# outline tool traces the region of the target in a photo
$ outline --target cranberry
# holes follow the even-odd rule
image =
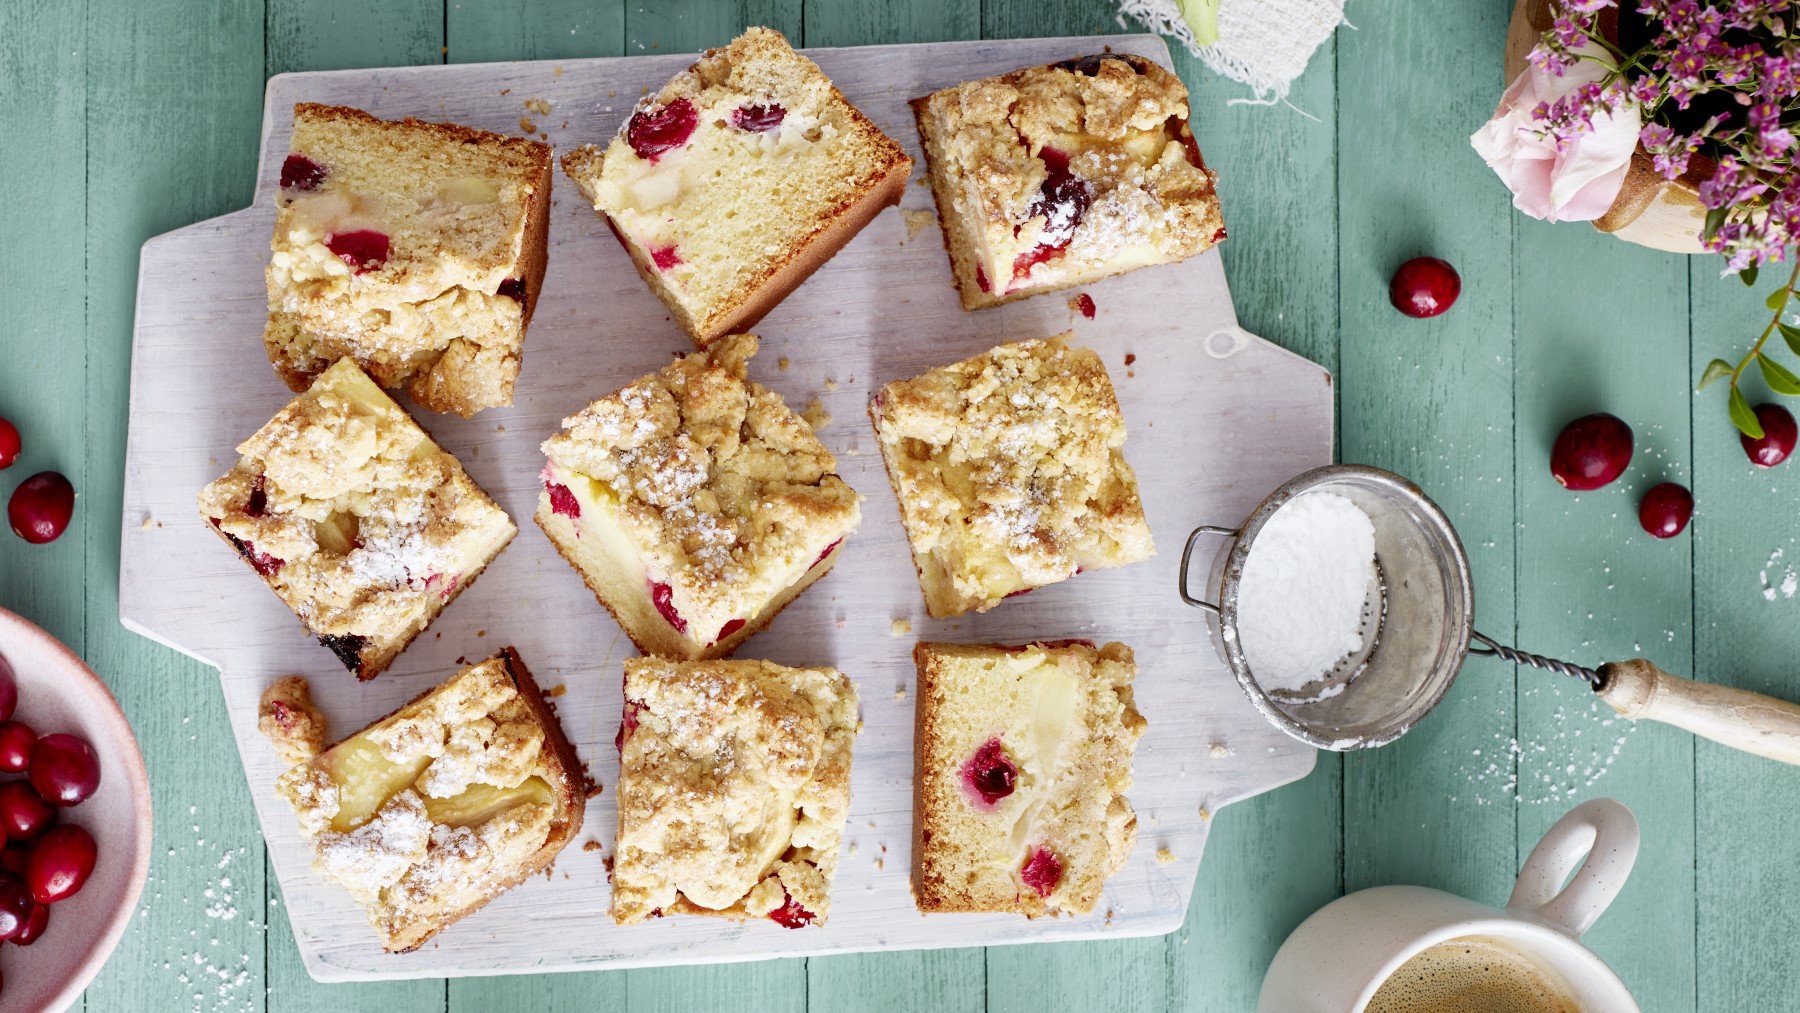
[[[643,707],[640,703],[628,699],[625,703],[620,727],[615,739],[615,748],[622,755],[623,745],[638,725],[638,715]]]
[[[0,850],[0,871],[23,878],[31,849],[27,845],[17,842],[13,842]]]
[[[653,603],[660,614],[678,633],[687,634],[687,623],[675,608],[672,598],[672,588],[669,584],[651,581],[651,592]]]
[[[1571,421],[1557,436],[1552,449],[1550,464],[1552,474],[1561,485],[1570,490],[1585,491],[1603,487],[1618,478],[1629,464],[1633,451],[1633,433],[1629,426],[1614,415],[1598,413]]]
[[[1104,61],[1111,60],[1123,63],[1137,72],[1141,73],[1130,59],[1124,55],[1107,53],[1109,54],[1093,54],[1059,62],[1052,66],[1090,77],[1096,77]]]
[[[714,643],[724,640],[741,630],[747,624],[747,620],[740,618],[735,618],[728,621],[722,626]]]
[[[749,132],[767,132],[780,126],[784,119],[786,111],[778,102],[766,105],[746,105],[738,107],[732,114],[732,123],[736,128]]]
[[[33,847],[26,866],[26,880],[33,896],[39,903],[54,903],[73,895],[81,889],[92,870],[96,859],[96,845],[91,835],[79,825],[63,825],[50,829]]]
[[[563,515],[573,519],[579,519],[581,515],[579,503],[571,491],[567,486],[557,483],[548,483],[546,487],[553,514]]]
[[[386,263],[390,252],[390,237],[378,230],[360,229],[347,232],[328,235],[325,246],[359,274],[378,269]]]
[[[628,143],[639,157],[655,162],[663,153],[682,146],[688,141],[697,124],[697,113],[691,101],[685,98],[678,98],[664,107],[639,111],[628,122],[626,133]]]
[[[16,681],[12,669],[4,657],[0,655],[0,721],[10,720],[16,708],[18,693]]]
[[[1681,533],[1688,524],[1693,512],[1693,497],[1689,490],[1677,483],[1665,482],[1654,487],[1646,493],[1639,506],[1639,519],[1644,530],[1655,537],[1664,539],[1671,538]]]
[[[784,892],[784,903],[769,913],[768,918],[788,929],[799,929],[814,922],[816,915],[802,907]]]
[[[67,479],[59,473],[47,471],[31,476],[14,491],[8,505],[9,522],[15,535],[33,544],[44,544],[55,540],[65,531],[71,519],[75,503],[75,491]]]
[[[0,470],[7,468],[16,462],[22,448],[22,442],[17,429],[10,421],[4,418],[0,418]]]
[[[1754,413],[1765,434],[1761,439],[1754,439],[1740,433],[1740,440],[1750,460],[1760,467],[1774,467],[1787,459],[1796,445],[1796,439],[1800,434],[1793,416],[1787,409],[1777,404],[1766,403],[1755,406]]]
[[[37,739],[36,733],[28,726],[18,721],[8,720],[0,723],[0,772],[18,772],[26,770],[29,765],[31,750]]]
[[[991,292],[991,283],[988,278],[982,265],[976,265],[976,280],[981,291],[985,293]]]
[[[281,188],[285,190],[311,191],[317,189],[326,178],[327,170],[317,163],[301,155],[290,154],[283,162],[281,173]]]
[[[511,298],[522,306],[526,304],[526,293],[523,279],[517,278],[508,278],[503,280],[496,291],[496,295]]]
[[[1032,269],[1039,264],[1047,262],[1057,258],[1063,250],[1063,246],[1044,244],[1040,244],[1015,258],[1013,266],[1013,281],[1027,277]]]
[[[1047,170],[1046,178],[1026,212],[1029,218],[1045,218],[1037,246],[1016,258],[1013,267],[1014,280],[1023,277],[1036,265],[1052,259],[1067,247],[1092,200],[1092,191],[1087,183],[1075,177],[1070,171],[1068,155],[1055,148],[1045,147],[1038,153]]]
[[[220,529],[220,518],[209,518],[210,523],[223,534],[241,556],[250,563],[259,574],[270,577],[285,565],[285,561],[256,549],[254,543],[246,541]]]
[[[101,774],[97,754],[85,740],[65,732],[42,736],[33,746],[30,755],[29,779],[31,784],[46,801],[63,806],[73,806],[85,801],[100,786]]]
[[[985,743],[960,769],[965,788],[979,798],[984,808],[990,808],[1014,792],[1018,771],[1016,766],[1005,753],[1000,740],[997,736]]]
[[[1026,885],[1032,888],[1042,897],[1048,897],[1059,884],[1063,874],[1063,868],[1060,859],[1047,848],[1041,846],[1034,849],[1020,869],[1020,877]]]
[[[16,936],[11,940],[15,945],[24,946],[30,945],[42,935],[47,926],[49,915],[49,905],[34,902],[31,913],[28,917],[24,926]]]
[[[1427,318],[1441,314],[1450,308],[1459,296],[1461,286],[1460,277],[1452,266],[1444,260],[1431,257],[1420,257],[1405,261],[1395,273],[1390,283],[1390,300],[1393,306],[1408,317]]]
[[[253,481],[247,500],[244,513],[253,518],[261,518],[267,514],[266,477],[259,474]]]
[[[1096,317],[1096,305],[1090,294],[1082,293],[1076,297],[1076,307],[1083,317],[1090,320]]]
[[[30,919],[34,905],[32,894],[23,881],[14,875],[0,876],[0,939],[14,939],[25,930]]]
[[[23,842],[33,840],[56,821],[56,809],[39,794],[29,782],[16,780],[0,783],[0,829],[10,841]]]
[[[1222,227],[1215,232],[1212,238],[1212,243],[1216,244],[1228,238],[1228,234],[1226,229]]]
[[[826,560],[837,547],[842,544],[843,538],[839,538],[826,547],[814,561],[808,569],[815,568]]]
[[[1020,596],[1031,593],[1037,588],[1033,586],[1018,589],[1003,596],[1003,598],[1010,598]]]
[[[649,252],[652,260],[657,269],[665,272],[684,262],[683,261],[674,245],[665,247],[651,247]]]

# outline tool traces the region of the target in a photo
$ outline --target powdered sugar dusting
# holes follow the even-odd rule
[[[1255,537],[1239,586],[1238,628],[1247,663],[1263,689],[1294,692],[1319,679],[1344,658],[1364,645],[1363,609],[1374,580],[1374,529],[1370,518],[1350,500],[1334,493],[1316,490],[1299,495],[1277,509]]]

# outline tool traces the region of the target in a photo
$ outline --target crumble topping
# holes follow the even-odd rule
[[[316,872],[344,886],[366,911],[391,951],[412,947],[448,922],[517,880],[550,839],[561,816],[545,732],[515,683],[506,654],[468,668],[390,716],[280,777],[276,788],[294,808],[304,834],[312,840]],[[374,811],[346,810],[361,803]]]
[[[259,703],[258,728],[285,761],[291,764],[302,763],[317,755],[323,749],[326,721],[312,702],[308,681],[303,677],[295,675],[280,678],[265,689]]]
[[[1206,168],[1187,126],[1187,91],[1176,76],[1141,56],[1105,55],[1032,68],[944,89],[916,102],[939,213],[945,221],[958,282],[968,309],[1001,301],[1010,293],[1077,284],[1134,267],[1183,259],[1203,251],[1224,236],[1214,174]]]
[[[835,473],[835,458],[778,395],[747,379],[747,363],[759,344],[754,335],[732,335],[643,378],[563,421],[564,431],[542,444],[550,463],[547,483],[578,476],[596,483],[642,558],[652,580],[669,586],[672,606],[703,637],[732,619],[755,616],[764,603],[795,580],[859,523],[858,495]]]
[[[825,919],[848,802],[852,743],[857,729],[857,696],[849,680],[831,669],[788,669],[760,661],[673,662],[640,658],[626,661],[627,718],[621,740],[620,818],[613,904],[614,920],[629,925],[663,910],[773,917],[791,927]]]
[[[200,491],[200,513],[239,550],[316,636],[339,639],[353,658],[361,654],[361,675],[379,671],[514,534],[512,522],[472,481],[452,456],[438,448],[408,415],[366,377],[350,359],[341,360],[237,449],[242,457],[232,471]]]
[[[1079,569],[1122,565],[1148,558],[1154,551],[1132,471],[1122,456],[1126,427],[1104,365],[1091,350],[1065,347],[1067,336],[1020,342],[882,388],[870,409],[933,616],[940,618],[991,607],[1011,593],[1072,577]]]

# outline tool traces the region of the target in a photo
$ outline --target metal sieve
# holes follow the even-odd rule
[[[1472,630],[1473,588],[1466,553],[1448,517],[1413,483],[1388,471],[1361,465],[1331,465],[1301,474],[1272,492],[1237,529],[1202,525],[1190,532],[1180,560],[1178,591],[1184,603],[1212,614],[1215,643],[1249,700],[1270,722],[1296,738],[1320,748],[1340,751],[1385,745],[1408,731],[1440,703],[1470,652],[1583,679],[1623,718],[1664,721],[1731,747],[1800,765],[1800,706],[1744,690],[1693,681],[1668,674],[1644,659],[1610,663],[1595,669],[1516,650]],[[1260,534],[1272,516],[1295,497],[1314,491],[1332,492],[1352,502],[1368,516],[1374,528],[1375,553],[1364,611],[1364,645],[1299,692],[1264,689],[1247,660],[1239,633],[1239,583]],[[1208,535],[1232,540],[1229,549],[1217,556],[1210,583],[1218,588],[1216,604],[1190,594],[1189,570],[1197,542]]]

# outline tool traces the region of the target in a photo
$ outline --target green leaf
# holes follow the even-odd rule
[[[1730,392],[1728,407],[1731,420],[1741,432],[1753,439],[1762,439],[1764,432],[1751,407],[1739,389],[1733,387]]]
[[[1800,377],[1766,355],[1759,354],[1757,358],[1762,374],[1770,389],[1779,394],[1792,396],[1800,393]]]
[[[1788,346],[1796,355],[1800,355],[1800,329],[1784,324],[1777,324],[1778,328]]]
[[[1712,239],[1721,225],[1725,222],[1729,209],[1722,207],[1709,210],[1706,216],[1701,236],[1704,241]]]
[[[1190,28],[1198,45],[1202,48],[1214,45],[1218,40],[1218,9],[1220,0],[1177,0],[1177,4],[1184,19]]]
[[[1697,385],[1696,389],[1700,391],[1720,379],[1730,376],[1733,371],[1733,366],[1724,359],[1713,359],[1706,367]]]
[[[1739,274],[1740,279],[1746,287],[1753,287],[1758,276],[1758,265],[1752,264],[1742,270]]]
[[[1780,311],[1787,302],[1791,294],[1790,290],[1786,288],[1780,288],[1770,293],[1765,300],[1765,306],[1772,311]]]

